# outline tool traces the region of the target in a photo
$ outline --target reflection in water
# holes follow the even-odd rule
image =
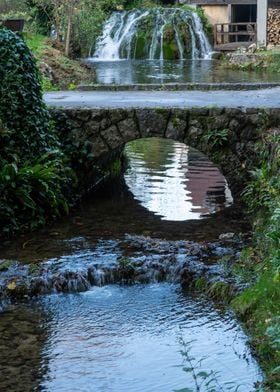
[[[160,216],[165,220],[170,220],[181,221],[189,219],[198,219],[204,216],[218,211],[232,204],[232,196],[225,179],[217,168],[202,154],[195,150],[184,145],[184,144],[162,139],[153,138],[149,139],[144,139],[129,143],[125,150],[130,163],[130,167],[125,175],[125,179],[128,186],[135,197],[144,207]]]
[[[129,391],[138,392],[168,392],[187,387],[194,390],[194,384],[191,374],[183,371],[183,358],[179,351],[183,349],[178,340],[182,336],[186,342],[193,341],[190,346],[191,353],[197,360],[205,358],[197,370],[217,371],[220,385],[224,387],[226,382],[233,381],[240,392],[252,391],[254,382],[260,377],[255,361],[251,359],[245,345],[246,338],[240,327],[235,323],[230,314],[219,314],[207,300],[187,297],[175,286],[167,284],[152,284],[127,287],[111,286],[95,288],[88,292],[80,295],[58,296],[50,296],[42,300],[46,311],[53,313],[53,318],[48,328],[52,330],[42,356],[50,363],[42,384],[43,390],[50,392],[98,391],[115,392]]]
[[[103,84],[143,84],[182,83],[231,83],[254,82],[260,83],[264,82],[280,82],[280,75],[277,73],[263,73],[259,71],[253,71],[247,72],[235,70],[230,70],[221,68],[220,63],[213,60],[193,60],[170,61],[166,60],[162,61],[158,60],[124,60],[109,62],[111,61],[92,61],[88,60],[87,63],[95,68],[96,72],[96,83]]]

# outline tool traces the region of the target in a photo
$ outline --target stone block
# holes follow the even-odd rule
[[[169,120],[165,136],[166,136],[166,138],[172,139],[178,141],[183,141],[187,126],[187,122],[184,120],[179,118],[175,115],[172,115],[170,119]]]
[[[105,129],[110,127],[112,124],[110,117],[105,117],[101,119],[100,124],[100,130],[105,130]]]
[[[164,137],[165,132],[169,115],[169,109],[137,109],[136,113],[138,120],[140,131],[142,137],[156,136],[160,137]]]
[[[84,125],[85,134],[89,136],[98,134],[100,130],[100,123],[99,121],[91,120]]]
[[[101,109],[91,109],[91,120],[98,121],[100,121],[108,116],[107,112],[105,111],[107,110]]]
[[[111,149],[114,149],[123,145],[125,141],[122,138],[116,126],[114,125],[111,126],[105,130],[104,129],[101,133],[102,138],[104,139]]]
[[[106,144],[99,135],[93,139],[91,141],[92,146],[91,151],[94,155],[97,158],[104,153],[108,152],[109,150],[108,146]]]
[[[225,115],[219,115],[217,116],[209,117],[207,128],[208,129],[213,129],[211,130],[218,129],[223,129],[228,128],[229,122],[228,117]]]
[[[133,114],[133,111],[129,110],[128,111],[123,109],[111,109],[110,112],[110,119],[113,125],[117,123],[128,118],[131,118]]]
[[[86,122],[90,119],[91,115],[91,109],[83,108],[73,109],[69,110],[69,116],[70,118],[76,120],[74,121]]]
[[[140,135],[136,122],[132,118],[128,118],[118,123],[117,126],[122,136],[124,141],[126,142],[137,139],[141,136]]]
[[[235,119],[232,119],[229,123],[228,128],[232,131],[236,133],[238,133],[241,127],[241,126],[238,120],[234,118]]]

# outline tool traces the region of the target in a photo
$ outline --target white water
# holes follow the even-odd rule
[[[152,60],[159,59],[164,61],[164,34],[166,29],[172,26],[174,33],[174,38],[178,49],[179,59],[182,60],[188,56],[187,45],[182,41],[178,27],[178,23],[183,24],[189,32],[190,37],[191,53],[192,59],[209,59],[211,56],[211,46],[204,32],[202,23],[196,12],[188,11],[177,8],[166,8],[162,9],[137,10],[118,12],[114,12],[104,25],[103,32],[97,43],[93,59],[100,61],[111,61],[123,59],[135,59],[137,55],[136,52],[136,47],[138,36],[138,28],[141,23],[148,22],[153,19],[153,29],[150,41],[145,44],[145,48],[147,55],[147,59]]]

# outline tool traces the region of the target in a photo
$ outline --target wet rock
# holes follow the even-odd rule
[[[188,268],[185,268],[181,271],[180,280],[182,287],[187,288],[192,284],[196,276],[194,272],[189,270]]]
[[[230,232],[228,233],[224,233],[219,236],[219,240],[231,240],[235,237],[235,233]]]
[[[13,299],[20,298],[27,298],[43,294],[58,292],[68,293],[86,291],[93,285],[99,286],[116,283],[123,284],[129,284],[167,281],[181,284],[185,287],[190,287],[195,280],[204,276],[210,283],[224,279],[231,279],[226,269],[223,265],[214,264],[219,256],[229,255],[233,257],[241,245],[232,233],[224,233],[218,243],[197,243],[189,241],[168,241],[141,236],[127,235],[123,241],[115,241],[108,249],[109,253],[113,251],[118,256],[104,259],[100,263],[91,256],[76,256],[77,260],[73,264],[73,257],[69,258],[64,256],[60,259],[55,259],[41,264],[36,268],[31,268],[27,265],[13,263],[0,273],[0,297]],[[222,243],[230,238],[230,247]],[[125,257],[121,250],[125,250]],[[73,267],[68,266],[71,261]]]

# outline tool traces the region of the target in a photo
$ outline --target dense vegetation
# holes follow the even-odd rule
[[[267,375],[267,391],[280,390],[280,269],[280,132],[278,128],[263,133],[262,139],[256,144],[262,159],[262,165],[252,173],[252,179],[244,193],[244,197],[252,213],[254,228],[254,247],[245,249],[237,266],[239,277],[250,283],[251,287],[238,297],[234,299],[232,304],[237,313],[244,321],[252,337],[252,343]]]
[[[42,99],[42,94],[34,59],[24,42],[15,34],[5,29],[0,29],[0,120],[0,143],[1,147],[0,166],[0,234],[10,235],[18,231],[32,229],[45,223],[48,219],[57,217],[63,212],[67,212],[70,199],[68,195],[72,185],[73,175],[66,158],[61,150],[59,141],[55,135],[48,112]]]

